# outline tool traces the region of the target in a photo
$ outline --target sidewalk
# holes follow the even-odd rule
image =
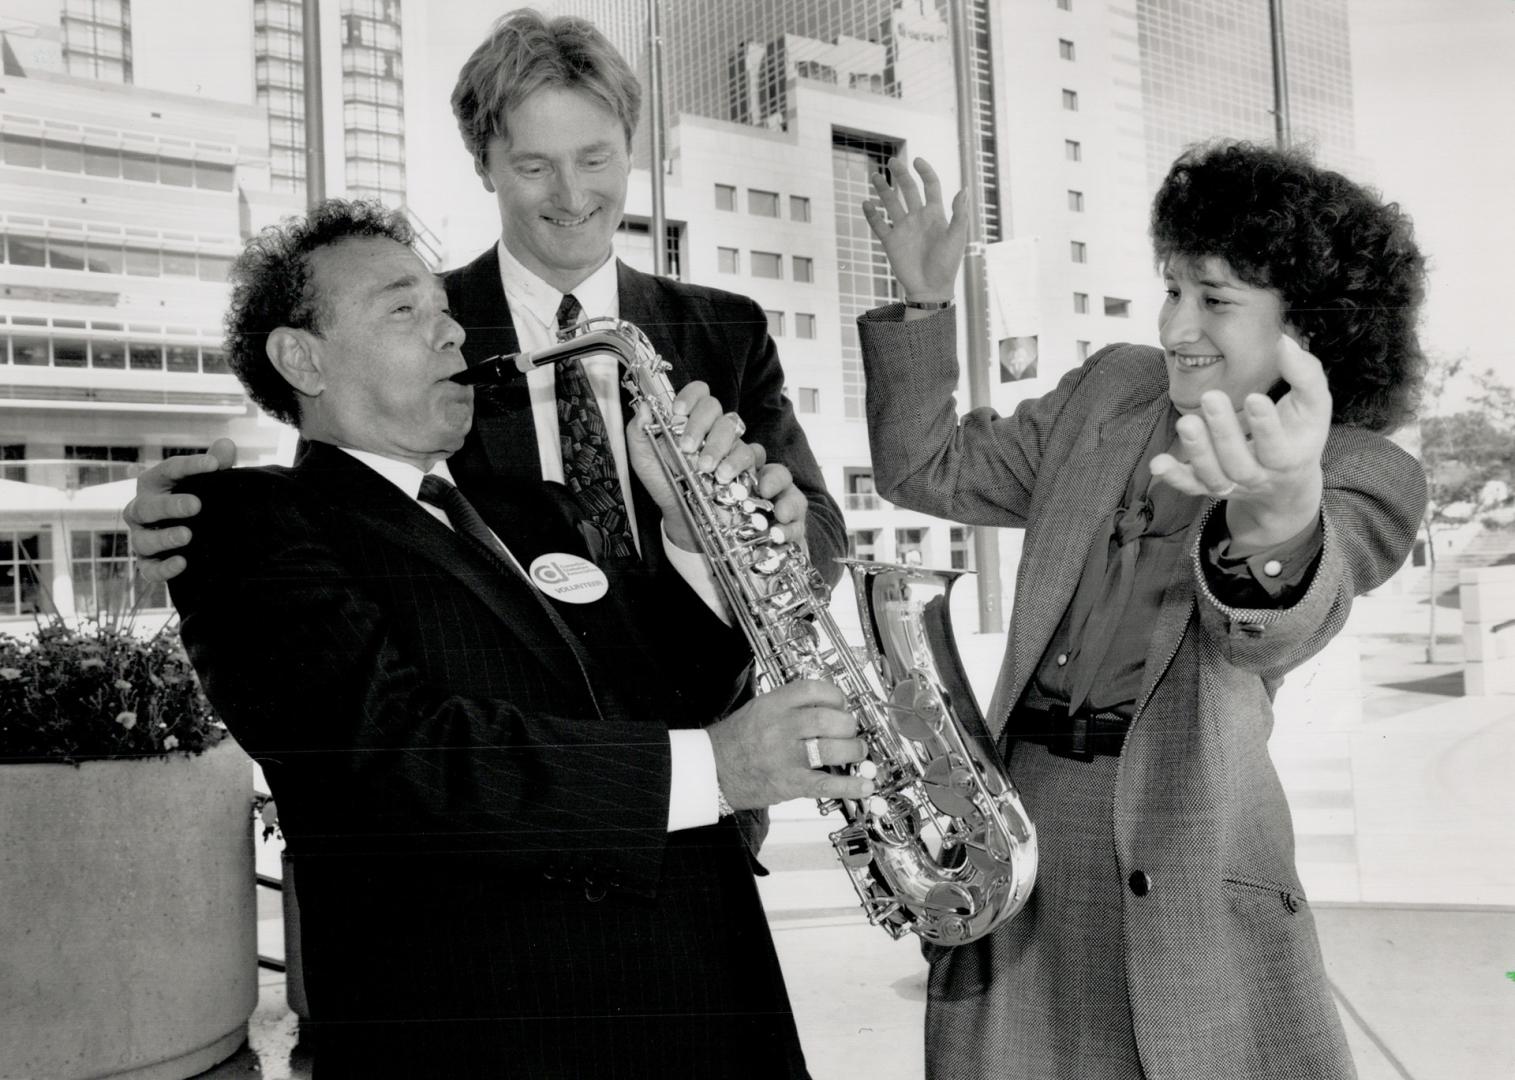
[[[1343,634],[1314,663],[1290,676],[1278,698],[1272,750],[1294,810],[1300,869],[1319,930],[1329,977],[1362,1080],[1499,1080],[1515,1076],[1515,748],[1515,696],[1463,698],[1458,612],[1438,611],[1439,664],[1425,663],[1426,606],[1416,598],[1370,597],[1359,601]],[[764,860],[773,873],[760,882],[814,1080],[921,1080],[925,966],[913,939],[896,942],[867,924],[826,837],[838,821],[821,817],[812,802],[777,806]],[[282,976],[265,972],[249,1048],[204,1077],[276,1080],[310,1076],[298,1050],[296,1023],[284,1005]],[[1005,636],[966,634],[960,644],[977,693],[987,699]],[[279,928],[275,901],[263,928],[276,951]],[[971,625],[971,613],[956,613],[958,626]]]

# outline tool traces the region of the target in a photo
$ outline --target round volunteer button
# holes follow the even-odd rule
[[[529,567],[528,575],[532,583],[547,596],[564,603],[585,604],[598,600],[608,592],[608,580],[599,567],[582,557],[565,553],[547,553],[536,558]]]

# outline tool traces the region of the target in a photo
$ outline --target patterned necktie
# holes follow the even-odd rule
[[[598,555],[634,559],[638,556],[630,530],[621,483],[604,420],[580,360],[576,358],[555,364],[555,382],[561,451],[566,485],[574,493],[584,511],[586,522],[599,537]],[[560,336],[567,335],[576,324],[583,308],[572,294],[565,295],[556,313]]]

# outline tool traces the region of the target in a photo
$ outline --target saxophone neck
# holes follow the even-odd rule
[[[586,354],[609,352],[615,354],[622,366],[632,367],[636,359],[636,345],[624,334],[612,329],[592,329],[538,350],[491,356],[452,376],[451,381],[465,385],[503,385],[539,367],[566,361]]]

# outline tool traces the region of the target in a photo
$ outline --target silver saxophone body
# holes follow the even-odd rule
[[[678,446],[684,418],[675,415],[667,365],[636,325],[615,319],[588,320],[558,345],[537,352],[491,358],[454,377],[464,383],[502,382],[532,368],[597,351],[616,355],[633,405],[645,403],[651,415],[647,429],[661,469],[682,500],[727,606],[753,649],[759,693],[799,679],[827,679],[843,691],[869,756],[848,771],[875,778],[875,794],[865,800],[823,800],[822,812],[840,812],[845,824],[829,836],[870,920],[897,939],[909,931],[936,945],[950,946],[981,939],[1023,907],[1034,883],[1037,863],[1036,830],[1004,772],[961,667],[948,616],[951,587],[961,572],[848,560],[865,635],[864,657],[848,645],[828,610],[829,590],[801,547],[782,538],[751,472],[724,484],[697,472]]]

